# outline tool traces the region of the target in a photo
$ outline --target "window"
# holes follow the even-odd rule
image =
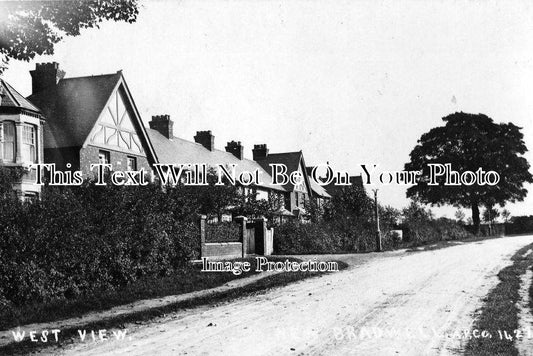
[[[33,203],[37,201],[38,199],[38,195],[35,193],[26,193],[22,196],[22,200],[25,202],[29,203]]]
[[[136,171],[137,169],[137,159],[134,157],[128,156],[127,159],[127,171]]]
[[[36,131],[34,126],[30,125],[22,125],[22,160],[25,162],[30,162],[37,163],[36,140]]]
[[[0,138],[2,149],[2,159],[7,162],[15,162],[15,156],[15,124],[12,122],[3,122],[0,126],[2,129],[0,133]]]
[[[101,164],[109,164],[110,162],[110,154],[108,151],[100,150],[98,156],[100,165]]]

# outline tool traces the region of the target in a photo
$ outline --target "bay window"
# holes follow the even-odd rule
[[[0,142],[1,150],[0,148],[1,157],[4,162],[15,162],[15,158],[16,150],[15,146],[16,142],[15,125],[13,122],[5,121],[7,122],[0,123]]]
[[[23,162],[30,162],[35,163],[37,162],[36,141],[36,131],[34,126],[30,125],[22,125],[22,150],[21,154]]]

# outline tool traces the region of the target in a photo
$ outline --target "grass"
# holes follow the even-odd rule
[[[490,333],[491,337],[471,338],[467,345],[465,355],[519,355],[514,343],[515,332],[518,328],[518,311],[516,304],[520,298],[519,292],[521,280],[521,276],[533,265],[533,253],[526,257],[522,257],[528,250],[533,248],[533,243],[519,250],[512,258],[513,263],[499,272],[498,277],[500,281],[496,287],[491,290],[485,299],[478,318],[475,321],[472,330],[486,331]],[[511,339],[505,338],[504,331],[513,338]],[[533,296],[533,288],[529,293]]]
[[[54,300],[43,303],[38,303],[16,307],[0,312],[0,330],[4,330],[24,324],[46,322],[75,317],[91,312],[106,310],[113,307],[131,303],[139,300],[157,298],[173,295],[178,295],[213,288],[234,280],[262,272],[255,272],[256,258],[239,258],[231,261],[248,261],[252,265],[250,272],[236,275],[230,272],[201,272],[201,264],[197,264],[175,271],[169,276],[156,278],[152,276],[140,279],[126,286],[112,290],[105,290],[97,291],[72,299],[62,299]],[[269,261],[285,261],[286,258],[269,257]]]
[[[74,338],[78,338],[78,329],[94,330],[105,329],[109,330],[116,329],[123,329],[125,324],[132,323],[138,324],[149,323],[156,318],[160,318],[183,309],[226,302],[239,298],[264,293],[269,289],[286,285],[290,283],[324,274],[319,272],[283,272],[260,279],[253,283],[224,291],[211,293],[207,295],[166,305],[119,316],[85,325],[79,325],[72,328],[61,329],[60,343],[35,343],[27,340],[17,343],[13,343],[0,347],[0,355],[23,355],[43,348],[59,346],[61,347],[74,342]],[[224,275],[234,275],[230,273],[202,273],[202,275],[216,275],[215,280],[211,277],[205,277],[208,282],[203,286],[215,286],[207,283],[219,285],[226,283],[218,281]],[[137,294],[140,299],[145,299],[149,296],[163,296],[162,291],[158,293],[154,291],[149,291],[145,294]],[[121,300],[126,299],[117,297],[107,300],[104,296],[101,301],[114,306]],[[341,261],[336,261],[340,270],[347,268],[347,264]],[[269,257],[269,261],[284,261],[288,258],[279,258]],[[161,285],[161,280],[152,285]],[[288,259],[292,261],[300,261],[294,258]],[[165,290],[169,290],[168,287],[161,287]],[[71,305],[68,310],[74,311]],[[133,298],[131,293],[127,299]],[[242,278],[236,276],[230,279]],[[82,314],[78,312],[73,316]],[[135,289],[134,285],[129,287]]]
[[[458,245],[466,243],[476,242],[491,239],[504,238],[508,235],[503,236],[497,235],[495,236],[474,236],[464,239],[451,240],[437,241],[427,241],[416,243],[406,246],[406,252],[416,252],[436,250],[444,248]]]

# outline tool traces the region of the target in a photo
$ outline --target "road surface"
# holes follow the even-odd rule
[[[476,309],[481,306],[483,298],[498,281],[496,275],[500,270],[511,263],[510,258],[519,248],[533,242],[533,236],[518,236],[474,242],[437,250],[420,252],[392,252],[344,271],[310,279],[272,290],[262,295],[246,297],[230,303],[181,311],[150,324],[128,330],[130,336],[121,341],[77,342],[63,353],[75,355],[251,355],[411,355],[460,354],[467,340],[458,336],[461,330],[470,328]]]

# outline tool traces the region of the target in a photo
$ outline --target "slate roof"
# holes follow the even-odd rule
[[[334,181],[328,185],[323,187],[328,193],[332,196],[339,193],[342,193],[342,190],[343,186],[339,185],[335,185]],[[350,181],[352,186],[357,186],[364,190],[363,180],[361,175],[357,175],[359,176],[350,176]]]
[[[270,164],[284,164],[287,168],[287,174],[298,170],[300,163],[303,159],[302,151],[297,152],[275,153],[269,153],[266,158],[257,161],[266,171],[270,172],[271,170]],[[283,186],[287,191],[294,191],[294,185],[290,182]],[[311,181],[307,176],[306,172],[304,171],[304,175],[309,183]]]
[[[272,179],[268,172],[255,161],[247,159],[240,160],[232,154],[225,151],[217,150],[210,151],[200,144],[175,137],[168,139],[156,130],[147,128],[146,130],[158,157],[158,162],[162,164],[187,164],[191,163],[206,164],[210,166],[215,166],[219,164],[236,164],[235,170],[237,175],[244,170],[252,172],[259,168],[263,183],[261,187],[272,189],[278,191],[285,192],[284,188],[278,185],[271,185]]]
[[[61,79],[56,86],[32,95],[27,98],[40,108],[47,120],[47,126],[44,132],[44,148],[75,147],[82,146],[99,117],[113,90],[120,80],[122,75],[120,71],[112,74]]]
[[[35,113],[41,113],[41,111],[34,105],[26,99],[19,93],[8,83],[0,78],[0,95],[1,93],[0,106],[2,108],[18,108],[28,110]]]
[[[317,183],[312,179],[311,174],[312,170],[314,167],[310,166],[312,167],[306,167],[307,169],[307,173],[309,176],[309,180],[311,188],[315,194],[316,194],[320,197],[327,198],[331,198],[331,195],[327,192],[325,188]]]

